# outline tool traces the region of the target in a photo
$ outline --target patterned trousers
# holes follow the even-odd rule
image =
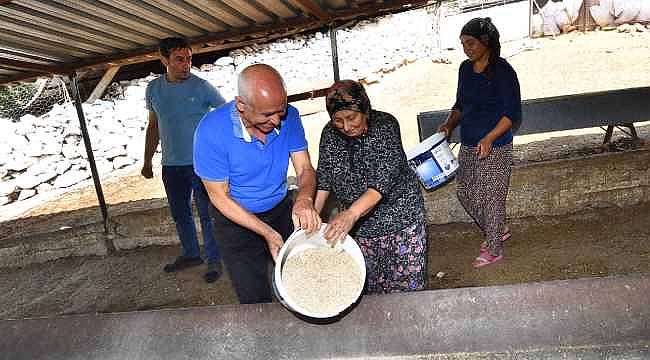
[[[502,253],[502,236],[505,229],[506,207],[506,201],[512,169],[513,158],[512,153],[512,144],[508,144],[501,147],[494,147],[487,157],[479,160],[474,147],[461,146],[459,154],[459,169],[457,175],[457,196],[461,204],[485,235],[490,253],[496,257]]]
[[[364,256],[366,263],[367,275],[365,289],[366,294],[380,294],[407,291],[416,291],[425,289],[427,276],[427,242],[425,221],[421,220],[406,228],[392,234],[370,238],[356,236],[355,238]]]

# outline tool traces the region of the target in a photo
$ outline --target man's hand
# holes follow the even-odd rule
[[[275,262],[279,252],[284,243],[284,242],[281,236],[276,230],[270,229],[264,236],[264,238],[267,243],[268,248],[272,257]]]
[[[149,179],[153,178],[152,164],[150,163],[145,163],[142,168],[141,171],[141,175],[145,178]]]
[[[348,209],[348,210],[338,213],[332,221],[330,221],[325,229],[324,236],[326,240],[329,244],[333,246],[337,241],[342,242],[344,241],[346,236],[355,224],[359,217]]]
[[[295,228],[301,228],[309,234],[320,229],[321,223],[322,222],[320,217],[314,206],[313,201],[309,198],[302,198],[295,201],[292,211],[292,218]]]

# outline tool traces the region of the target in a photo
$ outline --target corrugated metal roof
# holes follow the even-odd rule
[[[0,84],[23,80],[49,73],[67,73],[86,68],[98,69],[103,67],[149,61],[157,57],[156,46],[160,39],[171,36],[184,36],[194,45],[194,53],[202,53],[238,47],[265,41],[360,18],[400,11],[435,1],[419,0],[392,0],[376,1],[354,0],[105,0],[0,0]]]

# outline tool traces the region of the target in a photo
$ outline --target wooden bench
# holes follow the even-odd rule
[[[635,140],[639,140],[634,124],[635,122],[646,121],[650,120],[650,87],[642,87],[618,90],[526,100],[522,102],[522,123],[515,135],[520,135],[595,127],[601,127],[605,132],[604,144],[609,144],[615,127],[625,132]],[[417,118],[420,141],[436,133],[438,127],[446,120],[450,110],[443,110],[419,113]],[[459,142],[459,132],[456,128],[451,137],[451,142]]]

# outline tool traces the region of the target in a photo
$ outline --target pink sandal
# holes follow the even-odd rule
[[[472,263],[472,266],[477,269],[488,265],[494,264],[502,260],[503,259],[503,255],[494,256],[492,255],[488,252],[483,252],[485,253],[481,253]]]
[[[509,240],[512,236],[510,229],[507,230],[507,231],[503,233],[501,241],[503,243]],[[479,249],[480,254],[488,252],[487,243],[485,241],[481,243],[480,250]]]

